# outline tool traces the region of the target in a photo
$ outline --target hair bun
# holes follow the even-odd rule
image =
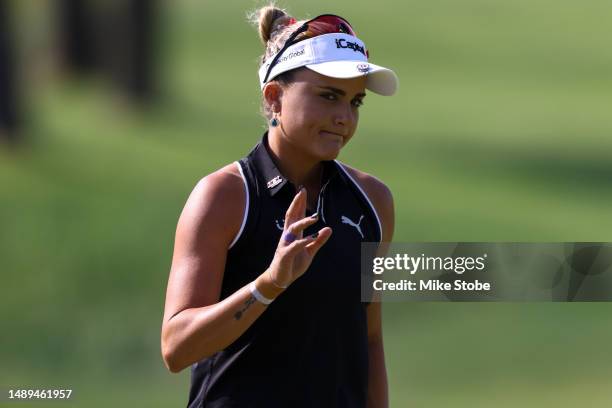
[[[258,26],[259,36],[263,44],[266,45],[269,40],[274,37],[276,31],[278,31],[288,25],[295,22],[295,19],[288,15],[286,11],[273,5],[269,5],[261,8],[255,13],[256,17],[256,22]]]

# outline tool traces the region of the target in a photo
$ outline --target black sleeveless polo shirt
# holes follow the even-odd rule
[[[188,407],[225,408],[365,407],[368,382],[367,303],[361,302],[360,281],[360,245],[362,241],[381,242],[380,220],[368,197],[337,160],[324,163],[322,187],[317,203],[318,223],[304,231],[307,235],[329,225],[334,232],[315,257],[309,269],[267,307],[266,311],[239,338],[226,348],[192,365]],[[285,213],[297,190],[278,170],[269,152],[266,133],[261,142],[244,158],[237,162],[248,194],[241,229],[228,250],[220,299],[226,298],[258,277],[270,265],[282,232]]]

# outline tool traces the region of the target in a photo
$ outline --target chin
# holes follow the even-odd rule
[[[321,134],[320,132],[319,137],[315,142],[315,151],[320,160],[328,161],[336,159],[339,156],[340,152],[345,145],[347,141],[347,139],[335,135]]]
[[[341,146],[340,148],[330,149],[326,149],[322,150],[318,156],[321,161],[328,161],[336,159],[339,155],[341,150]]]

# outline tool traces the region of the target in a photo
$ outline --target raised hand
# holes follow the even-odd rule
[[[305,218],[307,195],[306,189],[302,188],[295,196],[286,213],[283,233],[277,247],[274,258],[270,266],[269,271],[273,284],[280,287],[287,287],[307,270],[316,254],[329,238],[332,232],[331,228],[325,227],[312,235],[303,238],[303,231],[309,226],[317,222],[318,214]]]

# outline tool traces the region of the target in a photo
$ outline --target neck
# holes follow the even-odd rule
[[[319,190],[323,165],[319,159],[305,155],[303,151],[297,147],[283,140],[282,130],[279,128],[270,129],[268,135],[268,141],[269,147],[279,169],[282,173],[290,182],[296,186],[303,186],[310,190]]]

